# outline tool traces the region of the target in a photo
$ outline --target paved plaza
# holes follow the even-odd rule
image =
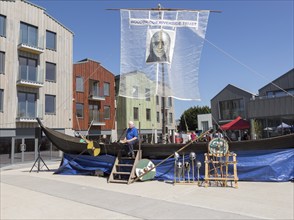
[[[36,168],[30,173],[33,162],[6,166],[1,168],[1,206],[0,219],[293,219],[293,195],[294,185],[290,182],[277,183],[253,182],[239,182],[239,188],[206,187],[199,187],[195,185],[176,185],[166,182],[153,181],[145,182],[136,182],[129,185],[108,183],[105,177],[69,175],[54,175],[53,171],[58,168],[60,161],[48,161],[47,164],[51,170],[36,172]]]

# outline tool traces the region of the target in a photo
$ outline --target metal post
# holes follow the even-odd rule
[[[12,138],[11,143],[11,164],[14,164],[14,160],[15,154],[14,156],[15,148],[15,138]]]
[[[165,132],[166,123],[165,106],[165,86],[164,69],[164,65],[162,62],[161,66],[162,64],[162,95],[163,93],[162,98],[162,111],[163,115],[162,120],[162,143],[165,144],[166,142],[166,130]]]
[[[21,161],[24,162],[24,156],[25,144],[25,140],[26,139],[22,138],[21,151]]]
[[[143,159],[142,158],[141,151],[141,124],[139,120],[139,160]]]
[[[35,138],[34,152],[34,156],[35,160],[37,159],[38,155],[38,144],[41,144],[37,142],[39,142],[38,138]]]

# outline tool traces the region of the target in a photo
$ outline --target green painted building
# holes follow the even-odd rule
[[[137,128],[140,128],[142,138],[147,142],[156,142],[161,141],[162,127],[162,105],[163,101],[162,97],[155,95],[150,95],[150,90],[156,85],[152,80],[148,79],[145,74],[141,72],[136,71],[124,75],[125,79],[124,78],[125,85],[129,85],[125,88],[125,94],[127,94],[127,97],[118,96],[119,87],[120,81],[120,76],[116,76],[116,92],[117,96],[116,111],[116,115],[117,129],[118,137],[120,137],[124,130],[124,129],[128,127],[128,123],[130,120],[134,122]],[[172,142],[173,139],[175,128],[174,109],[173,100],[171,97],[167,97],[166,100],[165,115],[166,113],[166,133]],[[141,81],[144,81],[145,88],[136,85],[142,85]]]

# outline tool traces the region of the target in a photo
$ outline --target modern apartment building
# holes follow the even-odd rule
[[[107,140],[113,141],[116,140],[115,107],[115,75],[106,69],[98,62],[88,59],[84,59],[74,64],[73,71],[74,78],[73,87],[73,129],[84,135],[89,135],[89,139],[100,139],[104,135],[108,136]]]
[[[240,116],[244,119],[248,119],[248,111],[247,104],[249,100],[255,95],[251,93],[241,89],[233,85],[229,84],[214,97],[211,100],[211,109],[213,120],[213,124],[216,128],[218,124],[219,125],[225,124],[233,120],[239,116]]]
[[[133,93],[134,98],[129,98],[118,96],[119,86],[121,76],[116,76],[117,111],[116,109],[116,113],[118,138],[122,134],[124,130],[128,125],[128,121],[132,120],[135,124],[138,129],[140,125],[141,134],[145,142],[152,142],[156,143],[162,140],[161,139],[163,124],[163,112],[165,112],[165,127],[166,133],[168,137],[173,137],[175,130],[174,105],[173,100],[170,96],[165,98],[165,111],[163,111],[163,98],[157,95],[153,96],[150,95],[150,88],[143,88],[139,87],[132,82],[145,81],[150,81],[150,83],[145,83],[147,86],[152,84],[151,80],[147,78],[145,74],[137,71],[123,75],[127,78],[125,81],[129,86],[129,88]],[[143,99],[136,98],[137,94],[146,94],[146,97]],[[173,141],[173,138],[168,139]]]
[[[270,131],[269,128],[274,128],[283,123],[294,126],[294,68],[293,68],[270,83],[259,89],[258,95],[249,100],[248,105],[248,118],[255,120],[258,126],[255,128],[258,132],[260,136],[267,137],[277,135],[279,134],[279,132],[275,133]],[[263,130],[258,131],[258,127],[259,127]],[[281,134],[284,131],[280,130]]]
[[[27,160],[27,153],[36,151],[39,144],[35,134],[35,127],[38,127],[36,117],[41,118],[45,126],[51,127],[62,132],[68,133],[72,131],[72,95],[73,41],[73,32],[71,31],[47,13],[45,9],[26,1],[18,0],[9,0],[7,1],[0,1],[0,140],[0,150],[1,154],[10,153],[12,163],[18,160],[22,161]],[[21,157],[15,157],[19,152],[21,152]]]
[[[227,86],[211,100],[211,107],[214,127],[224,124],[233,120],[239,116],[251,122],[251,137],[267,137],[271,136],[268,129],[276,127],[283,122],[289,125],[294,125],[294,69],[292,69],[266,85],[259,90],[257,95],[253,94],[231,85]]]

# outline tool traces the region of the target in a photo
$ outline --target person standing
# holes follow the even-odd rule
[[[224,138],[224,137],[220,129],[219,128],[215,134],[214,133],[214,138]]]
[[[135,123],[131,121],[130,120],[128,124],[129,128],[127,130],[125,140],[124,138],[124,143],[126,143],[128,147],[128,156],[132,156],[130,157],[135,158],[134,150],[134,146],[138,141],[138,131],[134,124]]]
[[[193,130],[191,133],[191,140],[194,141],[196,140],[197,136],[195,132]]]

